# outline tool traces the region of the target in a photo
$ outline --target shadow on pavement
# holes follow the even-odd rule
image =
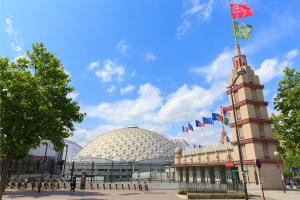
[[[38,191],[24,190],[18,190],[14,191],[6,191],[3,195],[9,198],[31,197],[34,198],[45,197],[50,196],[57,195],[61,196],[64,195],[72,197],[73,195],[75,198],[73,199],[78,199],[76,197],[81,196],[79,197],[90,196],[107,196],[107,194],[104,194],[100,192],[84,191],[75,191],[74,193],[69,191],[58,191],[60,190],[52,191],[41,191],[41,193],[36,192]],[[95,199],[99,200],[99,198],[84,198],[84,200],[93,200]]]

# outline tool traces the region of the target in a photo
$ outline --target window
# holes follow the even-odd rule
[[[246,153],[245,144],[243,145],[241,145],[242,159],[244,159],[245,161],[246,157]]]
[[[244,135],[243,131],[242,126],[239,126],[238,129],[239,137],[240,139],[244,139]]]
[[[259,106],[255,105],[255,108],[256,118],[261,118]]]
[[[267,143],[263,143],[263,148],[264,158],[266,159],[270,158],[269,157],[268,144]]]
[[[258,124],[258,126],[260,137],[265,137],[264,125],[262,124]]]
[[[235,91],[234,94],[234,103],[238,103],[239,101],[238,91]]]
[[[236,114],[237,120],[240,120],[241,119],[241,115],[240,108],[236,108]]]
[[[253,100],[257,100],[257,94],[256,89],[252,88],[251,87],[252,96]]]

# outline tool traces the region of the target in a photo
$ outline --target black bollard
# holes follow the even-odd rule
[[[33,191],[34,188],[34,183],[32,181],[31,185]]]
[[[97,182],[97,188],[99,191],[99,184]]]
[[[115,184],[115,187],[117,191],[118,189],[117,184]]]
[[[128,190],[130,190],[130,184],[128,184]]]
[[[121,184],[122,188],[122,190],[124,190],[124,186],[122,182],[122,186]]]
[[[93,190],[93,185],[94,184],[90,183],[91,190]]]
[[[63,183],[64,187],[65,190],[66,188],[66,183]]]
[[[111,191],[111,184],[109,184],[109,187]]]
[[[105,184],[103,184],[103,188],[105,191]]]
[[[134,184],[134,188],[136,191],[136,184]]]

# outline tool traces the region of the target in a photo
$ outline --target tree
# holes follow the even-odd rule
[[[83,119],[85,114],[80,112],[80,106],[67,95],[74,91],[73,87],[69,85],[71,80],[68,74],[65,73],[63,66],[57,57],[52,53],[47,51],[42,43],[38,43],[33,45],[32,51],[27,51],[25,58],[21,58],[14,62],[9,62],[9,59],[0,57],[0,101],[0,116],[1,122],[0,147],[1,158],[5,160],[12,159],[24,158],[31,148],[35,148],[44,140],[50,140],[54,145],[56,150],[61,150],[64,146],[64,138],[70,137],[73,133],[75,129],[73,124],[80,123]]]
[[[300,152],[300,71],[297,71],[293,68],[284,68],[284,78],[280,81],[277,95],[274,99],[274,107],[278,114],[272,114],[273,127],[273,131],[274,135],[279,141],[278,150],[285,160],[287,165],[295,165],[295,163],[293,164],[292,160],[299,160]],[[300,163],[297,164],[300,165]]]

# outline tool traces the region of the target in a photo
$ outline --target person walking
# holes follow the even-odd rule
[[[70,185],[71,187],[71,192],[75,192],[76,184],[76,177],[74,176]]]

